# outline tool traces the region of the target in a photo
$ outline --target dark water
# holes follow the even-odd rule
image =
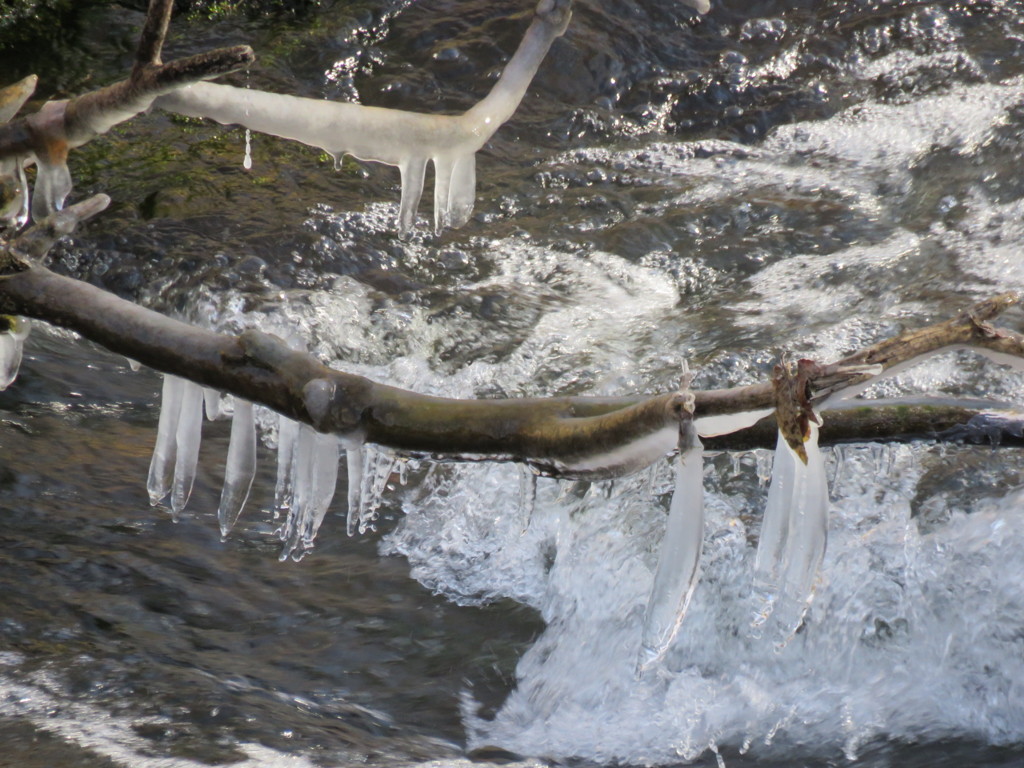
[[[30,339],[20,379],[0,397],[0,718],[0,765],[382,765],[513,756],[580,765],[715,763],[714,744],[729,765],[998,766],[1024,763],[1024,680],[1020,591],[1019,452],[931,449],[831,456],[833,530],[825,586],[804,645],[783,655],[736,640],[730,611],[756,530],[754,511],[763,495],[751,457],[715,459],[705,583],[664,679],[640,687],[618,672],[655,548],[667,498],[628,485],[596,490],[543,486],[528,535],[517,526],[518,474],[509,468],[415,471],[409,488],[387,494],[379,532],[348,539],[337,516],[327,520],[312,556],[280,564],[271,513],[274,453],[262,448],[253,498],[240,530],[222,543],[215,520],[228,426],[207,423],[198,484],[182,522],[148,505],[144,483],[157,420],[158,377],[81,342],[41,328]],[[158,308],[234,328],[243,323],[297,330],[323,358],[400,385],[464,395],[649,392],[673,385],[683,355],[699,368],[701,384],[743,383],[761,375],[782,346],[827,358],[1024,282],[1021,264],[1024,137],[1024,10],[1014,2],[722,2],[703,20],[675,1],[580,3],[515,117],[480,154],[476,217],[461,231],[396,240],[397,171],[347,160],[338,172],[318,151],[254,136],[252,173],[242,170],[242,132],[151,113],[75,153],[76,194],[107,191],[113,207],[57,252],[57,268]],[[176,21],[167,57],[248,41],[261,57],[235,84],[417,110],[463,110],[483,95],[525,28],[524,4],[426,1],[329,3],[295,16]],[[38,70],[47,93],[73,92],[115,79],[129,66],[138,13],[100,8],[87,12],[63,49],[19,60],[7,80]],[[887,387],[1019,399],[1020,376],[959,356]]]

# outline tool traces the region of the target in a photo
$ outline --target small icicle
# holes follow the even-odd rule
[[[299,552],[301,531],[307,523],[306,518],[313,511],[314,488],[314,473],[315,431],[307,425],[299,424],[291,468],[292,501],[284,524],[278,529],[277,534],[284,543],[279,559],[283,561]]]
[[[202,387],[190,381],[184,381],[182,387],[181,402],[175,438],[175,452],[174,478],[171,496],[172,518],[176,521],[186,505],[193,488],[201,439],[203,396]]]
[[[638,678],[665,654],[676,635],[696,586],[704,534],[703,448],[692,420],[681,424],[679,450],[675,471],[675,485],[653,585],[645,612],[640,651],[638,655],[636,671]]]
[[[251,170],[252,166],[251,145],[251,132],[249,128],[245,128],[245,152],[243,160],[243,168],[246,170]]]
[[[170,490],[172,476],[176,453],[176,433],[178,425],[184,381],[176,376],[164,375],[162,388],[161,405],[156,441],[151,461],[147,483],[147,488],[151,505],[155,506],[163,500]]]
[[[318,530],[321,525],[335,493],[338,476],[338,467],[340,455],[340,445],[337,436],[330,434],[315,433],[314,454],[314,462],[312,477],[311,509],[300,532],[300,543],[303,554],[312,549]]]
[[[350,537],[355,535],[357,529],[361,504],[361,495],[364,458],[364,450],[362,444],[346,445],[347,477],[348,486],[347,497],[348,506],[346,526],[347,532]]]
[[[204,408],[206,417],[209,421],[214,421],[218,419],[222,416],[221,399],[220,393],[213,388],[205,387],[203,391]]]
[[[29,334],[31,326],[28,319],[11,316],[0,316],[0,324],[7,325],[7,330],[0,332],[0,391],[5,390],[17,377],[22,360],[24,342]]]
[[[235,524],[249,495],[256,468],[256,434],[252,403],[243,400],[235,399],[230,438],[225,470],[225,478],[218,510],[218,518],[222,536],[226,537]]]
[[[357,524],[359,534],[364,534],[371,529],[377,517],[378,510],[381,505],[384,492],[395,464],[395,458],[383,450],[375,447],[364,446],[363,451],[365,457],[359,501],[359,510]]]
[[[535,510],[537,493],[537,476],[527,466],[520,466],[520,493],[518,514],[522,526],[521,533],[525,534],[529,527]]]
[[[299,427],[298,423],[282,415],[279,417],[278,438],[278,459],[275,492],[275,509],[281,511],[289,510],[293,502],[293,479],[296,445]]]
[[[141,370],[142,366],[139,362],[134,360],[130,358],[125,358],[132,372],[137,372]]]

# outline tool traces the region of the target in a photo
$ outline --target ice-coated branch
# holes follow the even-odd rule
[[[48,102],[37,112],[17,120],[10,120],[35,88],[35,78],[29,78],[0,92],[0,176],[17,179],[18,193],[28,202],[22,169],[25,164],[34,162],[37,167],[37,179],[31,205],[33,218],[39,220],[60,209],[73,185],[67,165],[68,152],[149,108],[157,97],[186,85],[234,71],[253,62],[254,54],[248,46],[238,46],[207,52],[165,64],[161,63],[161,51],[166,36],[173,0],[152,0],[144,25],[134,67],[128,79],[70,99]],[[0,224],[12,221],[21,224],[23,220],[8,213],[5,205]]]
[[[307,353],[295,351],[275,337],[252,330],[232,337],[191,326],[121,299],[94,287],[10,256],[24,250],[25,240],[19,239],[9,246],[5,262],[0,262],[0,314],[21,315],[68,328],[105,347],[152,368],[265,406],[321,432],[330,432],[410,453],[458,458],[512,460],[529,464],[538,472],[558,476],[604,476],[637,470],[676,448],[684,397],[677,392],[647,397],[565,397],[481,400],[461,400],[423,395],[329,368]],[[832,364],[819,365],[806,377],[811,396],[869,379],[865,364],[889,370],[908,360],[956,345],[996,351],[1017,362],[1024,357],[1024,336],[990,327],[989,321],[1019,299],[1016,295],[1004,295],[977,305],[946,322],[905,333]],[[693,392],[695,424],[703,436],[737,431],[737,423],[753,423],[759,410],[774,408],[776,400],[771,381],[750,386]],[[857,411],[850,412],[853,423],[843,437],[857,438]],[[716,437],[704,441],[709,449],[716,447]],[[728,417],[725,425],[711,417]],[[945,430],[953,424],[935,425]]]
[[[402,191],[398,228],[405,233],[414,226],[428,160],[433,164],[435,176],[434,201],[434,229],[465,224],[471,214],[475,199],[475,154],[516,110],[551,44],[565,31],[571,16],[571,0],[539,0],[534,17],[517,50],[489,94],[465,113],[455,116],[427,114],[293,96],[201,82],[159,98],[156,103],[161,108],[188,116],[209,118],[226,125],[239,124],[247,128],[320,148],[338,159],[348,154],[365,161],[375,161],[399,167]]]

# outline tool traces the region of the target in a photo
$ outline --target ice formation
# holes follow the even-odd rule
[[[364,459],[364,448],[360,445],[353,445],[346,448],[346,456],[348,476],[348,486],[347,499],[348,505],[346,525],[347,535],[354,536],[359,526],[359,513],[361,502],[361,495]]]
[[[216,390],[212,388],[203,388],[204,411],[208,420],[214,421],[220,418],[222,414],[221,400],[220,393]]]
[[[653,585],[645,611],[640,648],[637,660],[637,675],[641,674],[664,655],[675,637],[686,611],[697,582],[704,531],[703,450],[694,422],[683,422],[680,432],[678,457],[675,461],[675,483],[667,522],[660,550]]]
[[[823,455],[818,445],[818,426],[811,421],[809,436],[804,445],[808,459],[805,465],[788,444],[780,432],[776,448],[769,490],[754,567],[754,591],[760,602],[754,620],[754,633],[762,633],[768,625],[774,628],[770,631],[782,645],[787,642],[798,629],[813,596],[817,574],[825,552],[828,516],[828,494]]]
[[[448,226],[458,227],[467,221],[475,204],[475,154],[514,112],[553,41],[564,32],[571,15],[566,0],[540,0],[534,20],[497,83],[483,100],[460,116],[434,115],[285,95],[209,83],[197,83],[158,98],[156,106],[188,116],[209,118],[226,125],[239,124],[246,128],[297,141],[325,150],[338,161],[345,155],[399,167],[402,189],[398,229],[405,233],[414,226],[428,160],[433,164],[435,177],[434,200],[434,223],[436,231]]]
[[[177,377],[165,375],[163,379],[160,414],[158,424],[157,435],[148,475],[147,488],[151,505],[156,505],[162,502],[170,490],[175,463],[176,447],[176,434],[181,404],[181,395],[185,381]]]
[[[298,434],[294,444],[293,455],[290,463],[292,498],[285,522],[278,532],[284,546],[280,555],[281,561],[290,558],[298,561],[312,548],[315,537],[333,498],[337,482],[340,444],[336,435],[318,433],[311,427],[302,423],[298,428]]]
[[[22,157],[0,158],[0,184],[4,189],[3,201],[0,205],[0,228],[7,227],[19,228],[27,222],[29,207],[29,190]],[[36,75],[31,75],[16,83],[0,90],[0,126],[12,119],[35,90],[37,79]]]
[[[218,518],[222,536],[227,536],[237,520],[249,495],[256,468],[256,432],[252,404],[247,401],[235,399],[230,438],[225,470],[225,477],[218,512]]]
[[[8,316],[4,316],[1,320],[5,320],[10,329],[0,332],[0,391],[5,390],[16,378],[21,365],[24,341],[30,332],[30,323],[27,319]]]
[[[371,446],[361,448],[365,461],[358,501],[358,530],[361,534],[373,529],[387,484],[397,463],[397,459],[387,449]]]
[[[147,487],[151,505],[160,504],[170,492],[172,514],[175,520],[185,507],[191,493],[196,472],[200,442],[203,411],[203,388],[192,382],[165,374],[163,383],[161,407],[156,442],[150,466]]]
[[[296,444],[298,436],[299,424],[283,415],[279,415],[278,427],[277,470],[275,492],[275,509],[287,512],[291,508],[293,497],[293,480]]]
[[[184,509],[191,494],[196,472],[201,436],[203,409],[203,388],[197,384],[186,380],[182,384],[178,417],[175,434],[175,446],[174,475],[171,493],[171,509],[175,519]]]

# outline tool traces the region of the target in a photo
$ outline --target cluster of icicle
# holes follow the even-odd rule
[[[371,529],[379,511],[382,495],[394,471],[399,469],[404,484],[404,464],[398,458],[360,442],[317,432],[311,427],[279,415],[277,475],[274,504],[276,512],[284,515],[284,521],[276,532],[284,544],[279,558],[300,560],[311,548],[333,499],[337,483],[341,450],[346,450],[348,477],[348,534],[363,533]],[[230,415],[232,422],[218,517],[222,537],[226,537],[237,522],[250,493],[256,469],[256,427],[252,403],[234,397],[232,408],[224,408],[219,392],[174,376],[164,375],[158,432],[150,467],[147,488],[152,506],[168,502],[175,521],[186,507],[196,475],[204,410],[210,421]]]
[[[813,597],[816,579],[825,552],[827,532],[828,497],[824,459],[818,444],[818,426],[812,422],[804,447],[808,461],[804,462],[779,432],[755,565],[754,591],[758,606],[751,625],[752,637],[770,636],[781,647],[797,633]],[[703,472],[702,446],[698,436],[708,437],[749,427],[770,413],[771,409],[685,422],[680,433],[673,494],[650,596],[646,607],[637,662],[638,677],[658,662],[666,653],[679,630],[698,579],[704,532]]]
[[[0,391],[5,390],[16,379],[22,360],[24,342],[30,331],[30,321],[24,318],[9,316],[0,316],[0,324],[7,328],[0,332]]]
[[[338,163],[346,155],[399,167],[401,182],[399,230],[406,233],[414,227],[428,160],[434,168],[434,229],[462,226],[470,217],[475,203],[476,167],[475,154],[516,110],[552,42],[564,32],[570,16],[567,0],[541,0],[537,7],[537,16],[495,86],[484,99],[460,116],[435,115],[292,96],[210,83],[198,83],[175,91],[156,100],[157,107],[184,115],[208,118],[226,125],[238,124],[252,130],[301,142],[327,151]],[[247,163],[251,162],[247,135]]]

